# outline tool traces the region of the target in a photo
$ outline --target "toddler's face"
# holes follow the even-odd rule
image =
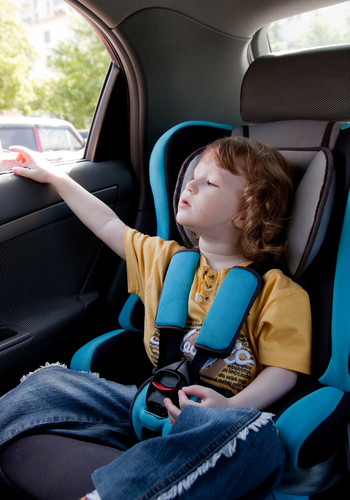
[[[241,211],[241,202],[242,192],[247,182],[245,174],[235,175],[228,171],[217,166],[212,155],[209,154],[201,160],[195,169],[193,178],[188,183],[180,198],[178,207],[177,220],[179,223],[203,237],[207,235],[213,236],[225,234],[232,231],[232,227],[236,227],[231,223],[235,215]]]

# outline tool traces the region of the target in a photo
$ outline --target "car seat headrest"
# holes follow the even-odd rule
[[[341,128],[342,123],[329,121],[307,120],[288,120],[282,121],[272,122],[247,126],[240,126],[234,127],[231,133],[232,136],[243,136],[258,140],[270,145],[278,149],[284,149],[299,150],[303,151],[306,159],[306,152],[325,147],[333,150]]]
[[[242,85],[241,94],[241,115],[244,122],[249,123],[261,123],[285,120],[321,120],[348,121],[350,114],[350,101],[349,97],[350,79],[350,46],[337,46],[280,55],[267,55],[256,58],[246,72]]]
[[[295,168],[296,176],[296,182],[290,218],[287,228],[288,251],[286,261],[291,276],[297,280],[310,264],[319,251],[326,233],[335,195],[335,176],[333,164],[333,158],[330,150],[333,150],[342,125],[340,122],[335,122],[311,120],[292,120],[259,124],[251,126],[235,127],[232,132],[232,136],[244,136],[263,141],[277,148]]]
[[[330,150],[325,144],[333,146],[340,129],[340,124],[330,124],[326,122],[311,122],[300,122],[284,123],[285,128],[284,132],[278,131],[280,136],[286,138],[287,148],[279,147],[280,151],[294,166],[296,174],[296,183],[290,217],[287,228],[288,251],[286,261],[289,272],[295,279],[299,278],[315,257],[321,246],[326,233],[335,195],[335,177],[332,154]],[[200,159],[203,147],[188,157],[183,164],[180,171],[174,195],[174,212],[176,216],[179,199]],[[275,124],[265,124],[260,126],[252,126],[244,130],[240,126],[234,129],[231,135],[248,135],[271,144],[278,148],[282,143],[274,133],[276,128]],[[178,224],[178,228],[185,245],[190,248],[198,244],[195,234]],[[311,147],[294,148],[298,143],[292,131],[300,126],[302,131],[301,135],[307,134],[308,127],[312,132],[310,141],[300,140],[303,147],[308,141]]]
[[[288,250],[286,258],[286,262],[291,275],[297,280],[311,263],[318,252],[323,242],[328,226],[333,206],[335,194],[335,174],[333,166],[333,157],[330,151],[326,148],[317,152],[304,174],[295,192],[292,203],[290,219],[287,225],[287,232]]]

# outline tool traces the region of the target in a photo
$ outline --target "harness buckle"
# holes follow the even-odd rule
[[[146,403],[147,411],[159,417],[167,417],[167,411],[164,405],[164,399],[169,398],[175,406],[179,407],[178,392],[181,388],[190,384],[190,376],[189,371],[190,361],[183,359],[179,362],[177,362],[158,370],[155,374],[149,385],[146,397]]]

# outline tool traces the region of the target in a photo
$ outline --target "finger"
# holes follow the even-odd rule
[[[35,153],[27,148],[20,146],[14,145],[16,146],[10,146],[10,150],[18,153],[16,159],[16,160],[22,162],[20,163],[31,162],[34,160],[35,154]]]
[[[192,385],[187,387],[183,387],[182,391],[183,390],[187,396],[194,396],[200,399],[205,399],[208,395],[208,389],[202,386],[198,385]]]
[[[181,409],[183,409],[188,405],[192,405],[199,406],[199,403],[196,402],[191,399],[188,398],[187,394],[182,390],[180,390],[178,394],[179,400],[179,405]]]
[[[12,167],[12,173],[13,173],[19,176],[28,177],[28,178],[32,177],[32,170],[29,168],[18,166],[14,166],[16,167]]]
[[[13,145],[9,147],[9,150],[14,151],[16,151],[22,153],[27,153],[29,154],[33,151],[28,148],[24,146],[18,145]]]
[[[180,414],[181,413],[180,409],[175,406],[168,397],[164,399],[164,404],[168,412],[169,417],[170,419],[170,423],[173,424]]]
[[[15,159],[18,162],[23,163],[27,160],[19,153],[17,153]]]

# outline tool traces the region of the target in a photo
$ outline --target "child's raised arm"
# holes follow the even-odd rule
[[[18,153],[16,160],[22,163],[25,167],[13,167],[12,172],[17,175],[25,177],[41,183],[49,183],[56,189],[58,193],[80,220],[97,236],[122,258],[125,260],[124,242],[123,238],[125,225],[110,208],[82,187],[61,170],[51,164],[39,154],[20,146],[14,146],[9,149]]]

